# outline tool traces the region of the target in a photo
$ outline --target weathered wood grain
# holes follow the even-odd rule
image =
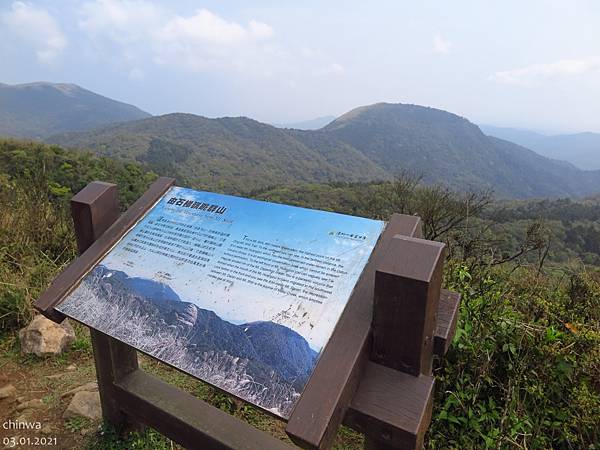
[[[293,448],[280,440],[255,428],[224,412],[176,388],[137,369],[117,382],[115,386],[118,402],[124,410],[190,450],[202,450],[206,449],[223,450],[227,449],[252,450],[264,449],[275,450],[289,450]]]
[[[418,449],[422,446],[423,438],[431,419],[434,379],[430,376],[421,375],[417,377],[392,369],[370,361],[366,366],[363,377],[344,420],[344,424],[365,434],[369,446],[374,449],[390,448],[401,449]]]
[[[424,374],[429,375],[432,369],[433,345],[436,317],[441,288],[445,245],[442,243],[404,236],[395,236],[388,245],[384,256],[376,268],[373,314],[373,339],[371,359],[380,364],[414,375]]]
[[[434,338],[434,354],[441,357],[446,354],[451,344],[455,334],[459,312],[460,298],[460,294],[443,289],[442,288],[439,302],[437,318],[437,325]]]

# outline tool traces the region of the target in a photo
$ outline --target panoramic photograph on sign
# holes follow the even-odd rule
[[[381,221],[182,188],[173,186],[150,210],[103,258],[57,308],[62,313],[117,339],[282,418],[287,418],[312,372],[385,226]]]

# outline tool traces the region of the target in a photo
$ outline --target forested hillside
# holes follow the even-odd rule
[[[225,192],[234,193],[244,189],[296,182],[361,181],[376,179],[389,179],[390,175],[383,169],[370,161],[359,151],[335,139],[329,142],[323,140],[301,141],[285,131],[247,118],[232,118],[210,119],[190,114],[171,114],[82,133],[70,133],[51,137],[48,141],[71,147],[89,149],[98,154],[142,163],[163,175],[172,175],[191,185],[216,186]]]
[[[49,138],[48,142],[74,148],[89,149],[101,155],[142,162],[155,171],[177,176],[189,184],[217,185],[226,192],[300,182],[367,181],[389,180],[401,174],[422,175],[425,182],[444,185],[457,190],[492,189],[500,197],[514,198],[582,196],[600,192],[600,171],[582,171],[567,163],[548,159],[515,144],[486,136],[468,120],[445,111],[413,105],[393,104],[377,104],[350,111],[319,130],[280,129],[246,118],[230,118],[210,119],[189,114],[173,114],[120,124],[86,132],[60,134]]]
[[[553,257],[549,250],[560,244],[544,222],[557,220],[567,227],[595,221],[600,211],[597,200],[498,203],[485,192],[459,194],[439,185],[425,185],[406,177],[390,182],[283,186],[243,193],[247,196],[378,218],[388,218],[392,212],[420,215],[426,238],[445,241],[449,249],[443,286],[461,293],[462,301],[456,336],[446,359],[435,366],[436,390],[432,424],[426,439],[426,448],[480,449],[485,448],[594,448],[600,439],[600,270],[577,259],[578,244],[568,248],[573,258],[558,265],[550,261]],[[118,182],[123,206],[135,199],[156,176],[137,163],[125,163],[53,146],[6,140],[0,143],[0,364],[3,370],[16,365],[27,373],[44,369],[49,364],[76,363],[88,377],[94,372],[90,343],[82,333],[72,351],[51,362],[19,355],[16,331],[32,317],[32,303],[56,275],[77,254],[67,205],[71,195],[92,179]],[[243,406],[195,381],[171,374],[171,380],[220,408],[286,439],[273,420],[259,415],[251,406]],[[92,433],[87,437],[89,448],[170,448],[169,442],[152,432],[123,441],[111,429]],[[343,429],[336,441],[337,448],[350,449],[362,448],[359,436]],[[508,242],[493,227],[515,226]],[[59,410],[65,410],[59,399],[49,395],[49,403]],[[585,246],[583,257],[598,252]],[[50,379],[43,377],[41,389],[46,389]],[[75,421],[60,425],[79,429]],[[219,190],[220,186],[194,186]]]
[[[464,118],[441,110],[414,105],[390,104],[377,104],[352,110],[325,127],[324,131],[359,149],[371,160],[395,174],[408,169],[412,172],[423,176],[427,183],[443,183],[455,189],[493,189],[498,196],[515,198],[577,196],[595,193],[600,190],[600,172],[590,172],[582,171],[567,163],[547,159],[525,148],[506,141],[485,136],[478,127]]]

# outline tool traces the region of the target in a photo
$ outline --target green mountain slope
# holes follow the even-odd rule
[[[160,174],[178,177],[180,182],[196,186],[215,186],[226,192],[238,192],[249,189],[293,182],[326,181],[389,179],[390,175],[353,148],[341,142],[336,142],[326,145],[319,140],[303,139],[300,132],[289,132],[246,118],[232,118],[210,119],[195,115],[177,113],[126,123],[82,133],[69,133],[51,137],[48,141],[71,147],[88,148],[101,155],[135,160],[145,163]]]
[[[413,105],[393,104],[377,104],[352,110],[320,130],[306,130],[280,129],[246,118],[209,119],[189,114],[172,114],[110,126],[90,131],[52,136],[47,141],[70,147],[87,148],[99,154],[140,161],[159,173],[178,177],[180,182],[196,186],[216,186],[229,193],[281,184],[308,182],[387,180],[406,172],[422,176],[427,183],[441,183],[458,190],[471,189],[490,189],[500,196],[513,198],[579,196],[600,192],[600,171],[582,171],[567,163],[548,159],[515,144],[486,136],[478,127],[462,117],[440,110]]]
[[[499,195],[507,197],[537,197],[580,196],[600,191],[600,172],[579,170],[570,164],[545,158],[532,151],[507,141],[485,136],[478,127],[462,117],[440,110],[413,105],[393,104],[378,104],[355,109],[337,119],[322,130],[331,134],[364,153],[369,159],[395,173],[407,169],[422,175],[427,182],[441,182],[456,189],[475,188],[491,188]]]
[[[22,137],[40,139],[60,132],[86,130],[113,123],[150,117],[150,115],[134,106],[123,103],[99,95],[73,84],[59,84],[40,82],[16,85],[0,84],[0,136]]]

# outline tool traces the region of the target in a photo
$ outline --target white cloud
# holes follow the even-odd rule
[[[277,56],[271,40],[275,32],[269,25],[256,20],[250,20],[247,25],[225,19],[206,9],[199,9],[190,15],[184,16],[157,6],[145,0],[97,0],[84,4],[80,12],[79,27],[94,43],[99,52],[114,59],[116,49],[123,62],[132,65],[138,65],[145,61],[152,61],[157,64],[181,67],[197,71],[227,68],[251,70],[256,61],[264,62],[266,59]],[[258,71],[265,71],[262,66]]]
[[[44,63],[51,63],[61,54],[67,44],[67,38],[63,33],[58,23],[50,14],[47,10],[33,6],[34,5],[18,1],[13,2],[9,11],[0,14],[0,22],[4,32],[3,34],[10,35],[10,39],[18,39],[27,44],[33,49],[38,60]]]
[[[161,41],[172,41],[182,45],[212,44],[219,45],[236,45],[244,42],[249,36],[248,31],[238,23],[227,21],[205,9],[200,9],[194,15],[187,17],[182,17],[178,16],[171,19],[163,26],[158,35]]]
[[[523,67],[510,70],[497,72],[488,77],[489,80],[499,83],[526,86],[532,86],[544,80],[553,79],[581,75],[594,72],[600,72],[600,57],[592,57],[581,59],[566,59],[544,64],[533,64]]]
[[[143,39],[152,29],[161,23],[163,12],[151,3],[141,0],[98,0],[86,3],[81,7],[78,25],[81,30],[94,39],[109,39],[124,44]]]
[[[433,43],[433,48],[434,52],[441,54],[447,54],[449,51],[451,47],[451,42],[445,39],[442,35],[438,33],[434,36]]]

